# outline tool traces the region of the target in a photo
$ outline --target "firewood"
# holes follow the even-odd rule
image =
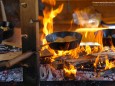
[[[51,52],[47,50],[49,49],[45,49],[42,51],[40,51],[40,57],[50,57],[54,55],[50,53]]]

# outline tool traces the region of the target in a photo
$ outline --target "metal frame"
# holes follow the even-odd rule
[[[115,86],[115,82],[107,81],[42,81],[41,84],[41,86]]]

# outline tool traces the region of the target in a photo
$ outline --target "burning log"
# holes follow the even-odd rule
[[[40,63],[43,64],[47,64],[51,63],[52,58],[50,58],[54,55],[52,54],[51,54],[49,50],[45,49],[46,50],[40,51]]]
[[[70,63],[66,62],[66,60],[63,62],[60,63],[63,63],[63,69],[61,68],[60,70],[58,67],[58,70],[56,66],[55,68],[55,63],[54,65],[55,61],[52,65],[52,63],[48,64],[42,64],[45,69],[40,72],[43,72],[44,74],[44,78],[45,76],[44,80],[47,81],[53,81],[57,80],[55,81],[66,80],[100,80],[109,81],[113,81],[115,77],[114,71],[110,72],[109,71],[110,75],[109,73],[110,76],[105,77],[105,74],[104,76],[102,75],[105,69],[105,62],[104,62],[100,64],[100,61],[96,63],[98,63],[96,66],[96,71],[93,69],[95,69],[94,64],[94,59],[95,61],[94,57],[92,62],[91,59],[91,57],[90,56],[86,58],[88,59],[85,58],[87,57],[81,58],[83,59],[78,59],[79,61],[77,62],[80,62],[78,66],[78,64],[75,66],[71,65]],[[105,73],[107,76],[108,72],[107,73],[107,75],[106,72]],[[85,61],[86,59],[88,61]],[[58,62],[59,64],[60,62],[60,61]],[[100,73],[100,77],[99,75]],[[80,65],[82,66],[79,66]],[[79,68],[80,67],[82,68]]]
[[[109,55],[107,56],[112,57],[115,58],[114,56],[115,54],[115,52],[111,51],[106,51],[108,52],[104,51],[102,53],[101,51],[100,57],[101,55],[102,57],[106,55]],[[98,56],[98,55],[100,52],[98,53],[94,53],[91,55],[97,56]]]
[[[42,50],[44,51],[40,51],[40,55],[41,59],[43,57],[50,57],[54,55],[47,49]]]
[[[40,57],[40,64],[50,64],[52,60],[51,57],[47,56],[45,57]]]

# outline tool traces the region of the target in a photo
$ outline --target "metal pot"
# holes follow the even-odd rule
[[[81,41],[82,35],[80,33],[76,32],[73,32],[66,31],[62,32],[55,32],[46,36],[46,39],[48,43],[49,41],[49,45],[51,49],[58,50],[67,50],[74,49],[79,46],[79,45]],[[56,37],[60,37],[63,38],[67,36],[71,36],[76,38],[76,40],[68,42],[56,42],[54,41],[58,38]]]
[[[3,31],[3,40],[8,38],[12,36],[13,34],[14,24],[11,22],[6,21],[2,21],[1,23],[0,21],[0,27],[7,28],[9,28],[5,31]]]

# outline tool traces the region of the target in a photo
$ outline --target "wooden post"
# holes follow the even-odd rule
[[[39,27],[38,23],[30,23],[31,19],[38,20],[38,0],[20,0],[20,13],[21,23],[22,39],[22,52],[24,53],[28,51],[37,51],[37,45],[39,45],[37,39],[38,41],[39,35]],[[27,59],[23,62],[25,63],[29,63],[30,65],[30,62],[33,70],[30,72],[29,71],[32,70],[28,68],[27,70],[25,68],[24,71],[25,69],[24,73],[24,76],[27,75],[25,72],[25,71],[28,71],[28,77],[29,76],[35,77],[31,85],[31,81],[33,80],[30,80],[30,81],[25,78],[24,79],[24,84],[26,81],[26,85],[33,86],[39,86],[40,82],[39,84],[40,81],[39,76],[39,55],[38,53],[33,55],[29,58],[29,60]],[[31,73],[33,71],[34,74]]]
[[[22,33],[22,44],[23,52],[25,52],[29,50],[36,50],[36,41],[37,43],[36,39],[37,39],[36,33],[39,33],[37,29],[38,29],[38,23],[30,23],[31,19],[33,19],[37,20],[38,18],[38,0],[20,0],[21,9],[20,10],[21,25]]]

